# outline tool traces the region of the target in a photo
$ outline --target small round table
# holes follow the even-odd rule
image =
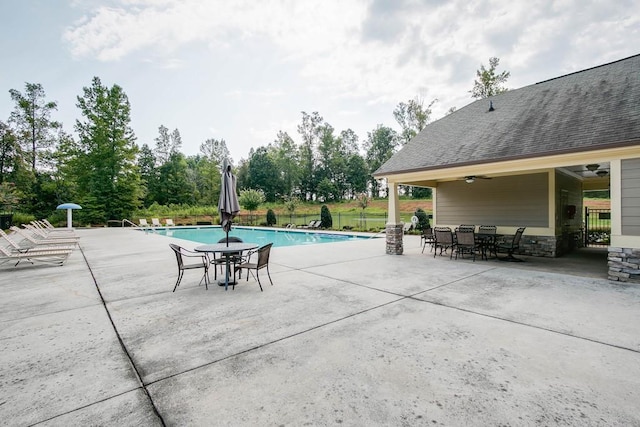
[[[226,261],[225,276],[225,282],[219,281],[220,286],[224,285],[226,291],[230,283],[229,280],[230,262],[231,254],[240,252],[241,253],[245,251],[254,249],[258,247],[258,245],[254,243],[248,243],[230,242],[228,243],[221,243],[197,246],[193,249],[198,252],[213,253],[219,253],[223,255]],[[235,285],[235,281],[230,284]]]

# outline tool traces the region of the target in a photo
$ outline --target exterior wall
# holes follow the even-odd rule
[[[608,263],[609,269],[608,276],[610,280],[636,284],[640,284],[640,158],[632,158],[610,163],[612,164],[611,184],[612,214],[612,242],[613,246],[608,248]]]
[[[640,159],[629,159],[621,161],[621,193],[622,235],[640,236]]]
[[[475,224],[507,226],[549,227],[549,186],[547,173],[536,173],[534,174],[498,177],[489,180],[477,179],[473,184],[468,184],[464,180],[443,182],[438,185],[435,195],[437,206],[437,224]]]

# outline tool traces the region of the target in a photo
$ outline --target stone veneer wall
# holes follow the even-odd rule
[[[557,246],[562,244],[555,236],[542,236],[528,235],[524,234],[520,241],[520,249],[515,253],[517,254],[542,257],[556,257],[560,248]],[[498,241],[502,240],[507,241],[513,237],[512,235],[498,235]]]
[[[403,223],[399,224],[386,224],[386,253],[393,255],[399,255],[403,254]]]
[[[609,280],[634,283],[640,283],[640,249],[636,248],[630,248],[608,247],[608,264],[609,268],[608,273]]]

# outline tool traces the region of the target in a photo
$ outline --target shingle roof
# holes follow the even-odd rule
[[[621,60],[545,81],[474,102],[430,124],[376,171],[376,176],[412,171],[427,170],[521,158],[528,158],[566,152],[577,152],[631,144],[640,144],[640,54]],[[491,100],[495,111],[489,111]]]

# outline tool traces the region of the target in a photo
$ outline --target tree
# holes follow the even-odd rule
[[[94,77],[91,86],[83,88],[83,96],[79,96],[77,105],[84,119],[76,121],[76,129],[79,136],[79,140],[73,161],[78,185],[78,192],[81,204],[87,208],[91,216],[90,221],[104,222],[110,219],[121,219],[130,216],[140,203],[140,176],[135,163],[137,148],[135,144],[135,136],[130,126],[130,103],[122,88],[116,84],[109,88],[103,85],[98,77]]]
[[[22,169],[23,161],[22,153],[16,137],[8,125],[0,121],[0,184],[7,180],[14,181],[17,174]]]
[[[52,101],[45,101],[45,93],[41,84],[25,83],[25,94],[13,89],[9,91],[12,99],[16,105],[8,120],[16,127],[16,136],[23,147],[25,153],[29,153],[29,161],[32,171],[36,173],[38,164],[43,161],[45,164],[51,152],[50,149],[55,146],[56,138],[56,132],[61,126],[60,122],[50,120],[51,112],[57,110],[57,103]]]
[[[264,193],[260,190],[252,189],[244,189],[240,191],[239,204],[245,209],[249,211],[251,215],[259,206],[259,205],[265,201],[265,197]]]
[[[165,164],[173,154],[179,153],[182,145],[181,137],[178,129],[176,129],[169,134],[169,129],[162,125],[158,128],[159,136],[155,138],[156,145],[155,152],[156,161],[158,166]]]
[[[249,159],[248,177],[248,182],[246,183],[249,187],[262,190],[268,202],[274,202],[278,198],[280,189],[279,186],[279,172],[274,162],[268,152],[267,147],[259,147]]]
[[[499,58],[495,57],[491,57],[489,60],[489,67],[488,71],[482,63],[480,69],[476,71],[477,78],[474,82],[474,87],[470,92],[472,97],[479,99],[486,98],[507,91],[508,89],[502,85],[510,76],[510,72],[506,71],[496,74],[496,69],[499,64]]]
[[[144,143],[139,152],[137,162],[141,180],[141,185],[143,186],[142,197],[144,197],[144,206],[147,207],[157,200],[157,192],[159,185],[158,169],[156,167],[156,159],[154,154],[150,147]]]
[[[398,134],[392,129],[379,124],[374,131],[368,133],[368,138],[365,143],[366,155],[366,159],[372,173],[377,169],[392,156],[398,144]],[[371,177],[371,186],[374,197],[379,194],[379,182]]]
[[[272,209],[268,209],[266,217],[266,220],[267,226],[272,226],[276,224],[277,222],[277,218],[273,210]]]
[[[294,222],[292,220],[293,213],[294,214],[296,209],[300,202],[298,198],[294,196],[285,196],[284,206],[285,208],[289,213],[290,218],[290,222]]]
[[[299,191],[300,181],[299,182],[300,172],[300,155],[299,150],[292,138],[285,132],[279,131],[276,138],[269,151],[272,157],[279,175],[279,182],[280,194],[289,195]]]
[[[407,103],[401,102],[397,105],[393,112],[394,117],[401,128],[400,138],[403,144],[407,143],[421,131],[422,131],[429,121],[432,113],[431,107],[437,102],[437,98],[431,101],[428,106],[424,107],[424,101],[419,97],[408,101]]]
[[[322,205],[321,208],[321,228],[328,229],[332,228],[333,223],[332,222],[332,217],[328,207],[326,205]]]
[[[316,111],[310,115],[305,112],[302,112],[303,117],[302,122],[297,128],[298,132],[302,138],[302,143],[300,149],[300,164],[301,168],[300,183],[302,195],[305,199],[312,199],[315,192],[316,182],[316,159],[315,154],[322,130],[321,129],[323,119]]]

